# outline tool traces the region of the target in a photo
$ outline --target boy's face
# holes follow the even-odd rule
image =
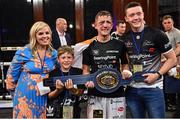
[[[66,70],[70,69],[70,68],[73,63],[74,58],[73,55],[67,52],[65,52],[65,53],[59,56],[58,59],[59,64],[60,62],[61,68]]]

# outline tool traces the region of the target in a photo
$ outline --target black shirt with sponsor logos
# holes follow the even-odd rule
[[[116,40],[112,38],[111,39],[111,40],[107,42],[103,43],[99,42],[100,41],[94,40],[83,52],[83,64],[88,65],[89,65],[91,69],[91,73],[93,73],[97,71],[98,69],[105,68],[115,68],[119,70],[120,72],[120,58],[121,60],[121,64],[127,64],[128,62],[126,56],[126,49],[124,43],[121,41]],[[116,91],[114,92],[109,94],[103,93],[99,91],[95,88],[91,89],[89,89],[88,94],[100,97],[120,97],[124,96],[124,92],[123,87],[121,87]]]
[[[146,25],[143,31],[139,33],[135,33],[131,31],[127,32],[127,33],[125,36],[124,42],[126,46],[130,62],[130,67],[133,72],[133,65],[136,64],[142,64],[143,70],[143,72],[153,72],[158,71],[161,65],[161,53],[164,53],[170,50],[172,47],[167,36],[161,31],[157,29],[152,28],[147,26]]]

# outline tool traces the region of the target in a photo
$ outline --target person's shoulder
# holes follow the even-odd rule
[[[56,29],[52,29],[52,33],[57,33],[57,30]]]
[[[111,37],[111,42],[113,42],[115,44],[122,44],[123,42],[123,40],[121,39],[117,39],[113,37]]]
[[[175,27],[174,28],[175,30],[180,31],[180,29],[179,29]]]
[[[52,53],[55,54],[57,54],[57,50],[56,49],[52,49]]]
[[[75,67],[71,67],[72,69],[78,71],[82,71],[82,69]]]
[[[157,28],[149,26],[146,26],[145,29],[145,34],[146,32],[149,33],[151,35],[156,36],[154,37],[161,36],[166,36],[165,32]]]
[[[60,66],[59,68],[58,64],[56,64],[54,70],[52,70],[49,74],[50,77],[60,76],[61,72],[60,74]]]
[[[174,28],[174,31],[179,34],[180,33],[180,29],[176,28]]]
[[[29,44],[25,45],[24,47],[20,47],[16,52],[17,53],[23,53],[21,52],[27,53],[31,52],[31,49]]]
[[[90,44],[91,43],[96,40],[97,40],[97,36],[95,36],[89,39],[84,41],[85,42]]]
[[[123,36],[124,38],[130,35],[131,34],[131,30],[127,30],[129,31],[125,32]]]
[[[52,49],[51,53],[52,57],[55,57],[56,58],[58,54],[57,50],[53,49]]]
[[[15,53],[16,56],[20,56],[22,58],[23,57],[24,58],[28,58],[28,59],[32,57],[33,56],[32,51],[28,43],[26,46],[25,44],[25,46],[18,49]]]
[[[52,32],[52,38],[56,37],[57,35],[58,37],[58,33],[56,29],[53,29]]]
[[[25,46],[20,49],[21,50],[31,50],[30,45],[31,44],[26,44]]]
[[[97,40],[95,38],[89,45],[87,48],[89,48],[93,46],[97,43]]]
[[[155,32],[159,33],[157,32],[161,33],[164,32],[159,29],[154,27],[149,26],[145,26],[145,31]]]
[[[158,43],[156,44],[163,43],[161,42],[166,40],[167,41],[168,40],[168,36],[167,35],[164,31],[154,27],[149,27],[147,28],[146,28],[145,32],[148,34],[147,37],[151,38],[152,42],[153,41]]]
[[[75,72],[77,74],[82,74],[82,69],[75,67],[71,67],[72,72]]]
[[[66,37],[67,36],[70,36],[70,33],[69,32],[65,32]]]
[[[115,36],[116,34],[115,30],[114,32],[111,33],[111,36]]]

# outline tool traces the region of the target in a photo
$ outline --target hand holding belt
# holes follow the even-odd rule
[[[156,73],[161,76],[158,78],[158,80],[161,79],[162,75],[157,72],[153,71],[149,72],[137,72],[133,73],[132,79],[136,82],[144,82],[144,81],[146,78],[147,77],[142,75],[144,74],[149,73]]]
[[[67,76],[53,77],[48,79],[44,79],[43,82],[44,86],[55,86],[55,84],[56,80],[60,79],[63,83],[65,83],[67,79],[72,79],[74,84],[84,84],[89,81],[93,81],[95,85],[95,88],[100,91],[104,93],[111,93],[115,91],[121,86],[126,85],[131,83],[132,79],[133,78],[126,79],[122,79],[122,77],[118,70],[117,70],[113,68],[103,68],[92,74],[86,75],[71,75]]]

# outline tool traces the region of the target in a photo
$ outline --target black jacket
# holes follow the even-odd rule
[[[55,30],[53,30],[52,33],[52,43],[53,47],[57,50],[61,45],[60,39],[57,31]],[[71,38],[69,33],[66,33],[65,36],[67,43],[67,45],[71,46],[69,45],[74,45],[75,44],[73,40]]]

